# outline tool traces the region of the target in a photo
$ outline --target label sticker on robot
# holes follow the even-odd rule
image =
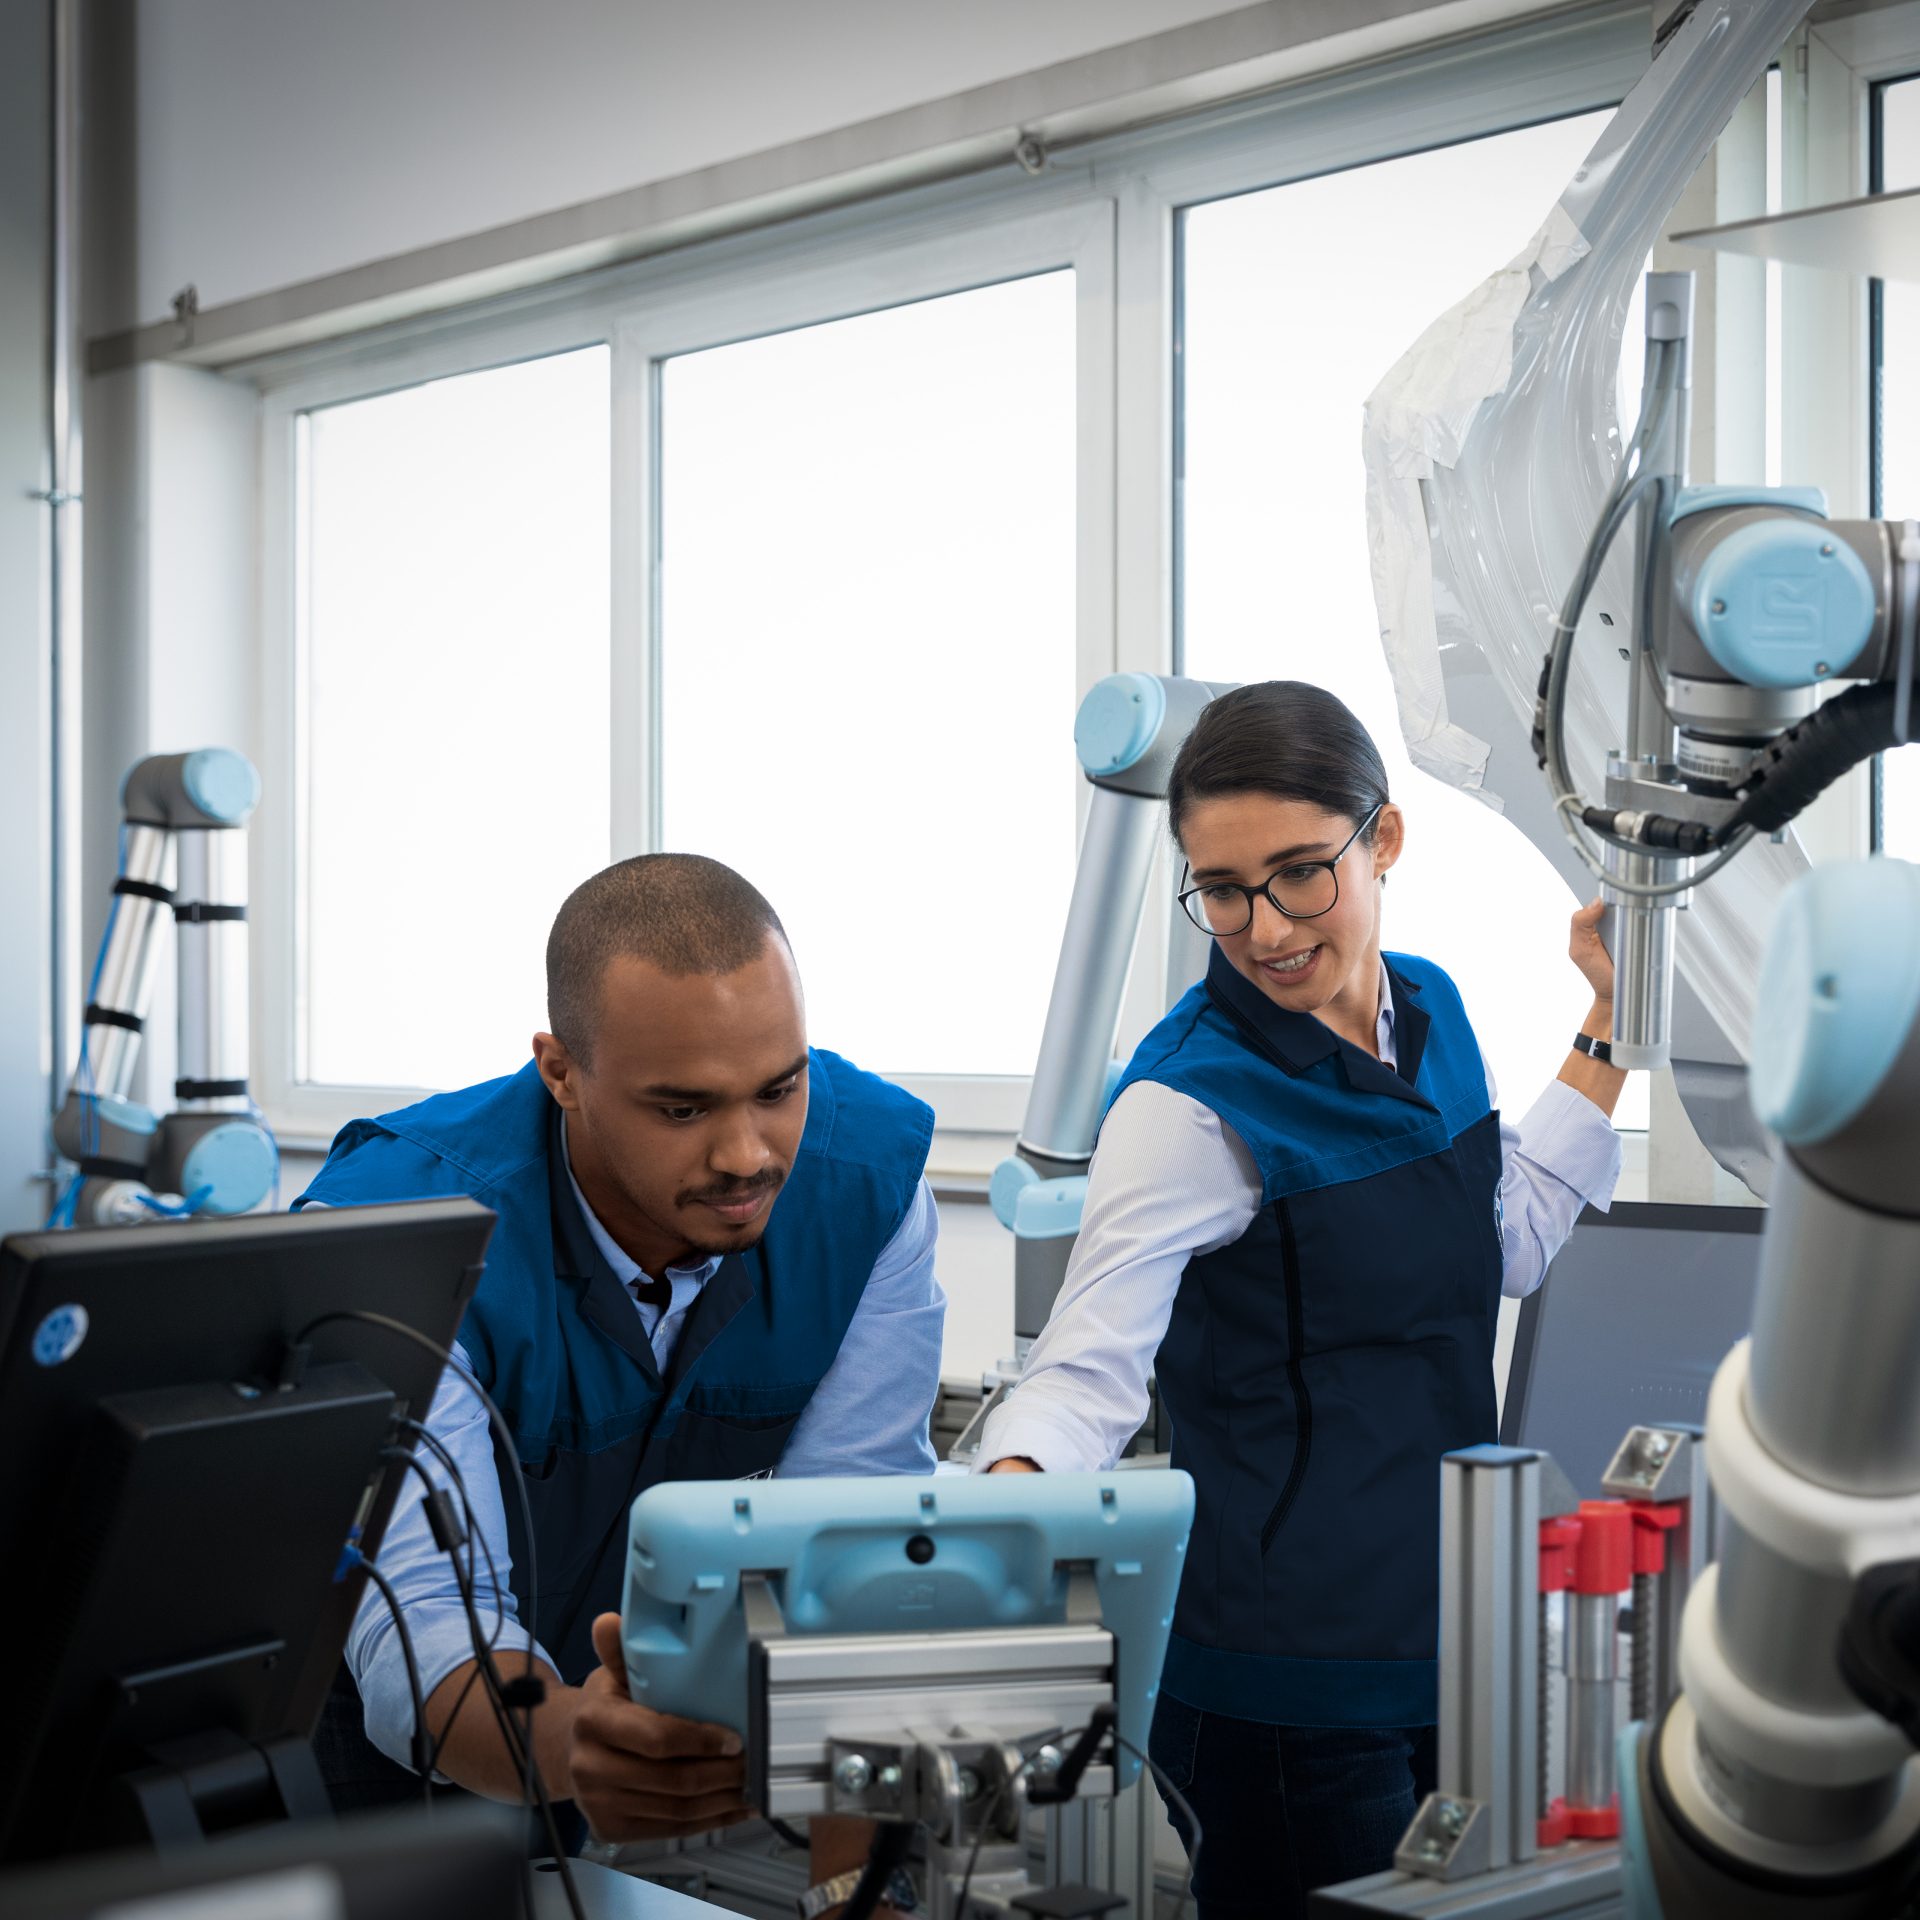
[[[70,1303],[55,1309],[44,1317],[34,1332],[31,1349],[35,1361],[43,1367],[54,1367],[69,1361],[79,1349],[87,1336],[90,1324],[87,1309],[79,1303]]]

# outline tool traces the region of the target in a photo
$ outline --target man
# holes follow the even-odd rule
[[[739,1739],[638,1707],[626,1698],[617,1613],[632,1498],[667,1479],[932,1471],[928,1426],[938,1378],[945,1300],[933,1273],[936,1211],[923,1177],[933,1115],[908,1094],[807,1043],[800,981],[780,923],[765,899],[732,869],[698,856],[656,855],[621,862],[582,884],[560,908],[547,947],[549,1023],[520,1072],[347,1127],[297,1208],[468,1193],[499,1213],[485,1272],[461,1329],[459,1350],[510,1425],[530,1508],[538,1564],[535,1753],[552,1796],[573,1799],[607,1840],[692,1832],[745,1817]],[[408,1623],[440,1773],[483,1795],[517,1802],[522,1786],[474,1673],[468,1618],[411,1474],[378,1557]],[[504,1675],[523,1669],[526,1549],[517,1495],[501,1486],[483,1408],[449,1371],[425,1424],[460,1468],[481,1538],[510,1593],[498,1651]],[[388,1611],[370,1586],[347,1647],[372,1747],[409,1764],[414,1714],[403,1652]],[[332,1711],[322,1747],[341,1801],[381,1798],[401,1776]],[[865,1848],[858,1822],[815,1823],[815,1878],[857,1864]]]

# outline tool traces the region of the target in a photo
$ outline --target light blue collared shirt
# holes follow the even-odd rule
[[[877,1260],[836,1358],[795,1425],[777,1469],[781,1477],[926,1474],[935,1470],[928,1425],[939,1382],[945,1298],[935,1273],[938,1210],[923,1178],[903,1222]],[[423,1698],[473,1654],[468,1622],[448,1560],[434,1544],[423,1509],[420,1476],[407,1472],[376,1562],[395,1590],[414,1646]],[[473,1509],[475,1527],[498,1572],[502,1618],[496,1652],[524,1651],[528,1643],[508,1582],[510,1567],[503,1497],[483,1407],[451,1369],[443,1375],[425,1423],[455,1461]],[[408,1766],[414,1713],[405,1664],[389,1609],[370,1582],[349,1633],[345,1656],[362,1695],[366,1732],[374,1746]],[[666,1310],[634,1300],[663,1374],[691,1307],[722,1262],[717,1258],[667,1268],[672,1295]],[[575,1183],[568,1165],[569,1186],[595,1244],[629,1292],[643,1270],[609,1236]],[[484,1624],[491,1628],[494,1599],[486,1574],[487,1551],[479,1551],[476,1589]],[[445,1469],[422,1448],[420,1457],[436,1484],[448,1485]]]

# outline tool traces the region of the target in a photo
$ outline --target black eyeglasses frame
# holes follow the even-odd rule
[[[1273,874],[1256,887],[1234,882],[1216,881],[1188,888],[1183,884],[1190,876],[1190,863],[1183,863],[1182,887],[1175,897],[1188,922],[1212,939],[1234,938],[1248,930],[1253,922],[1256,898],[1264,896],[1275,910],[1291,921],[1322,917],[1337,905],[1340,897],[1338,865],[1352,846],[1367,831],[1387,803],[1383,800],[1374,806],[1334,856],[1326,860],[1289,862],[1283,872],[1305,867],[1323,867],[1331,874],[1335,894],[1327,906],[1308,913],[1295,913],[1283,905],[1272,893]],[[1195,895],[1228,887],[1244,896],[1247,918],[1242,926],[1224,934],[1215,930],[1196,917],[1188,903]]]

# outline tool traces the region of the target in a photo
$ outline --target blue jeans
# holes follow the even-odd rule
[[[1148,1742],[1154,1761],[1190,1805],[1203,1839],[1192,1887],[1201,1920],[1305,1920],[1308,1891],[1390,1868],[1394,1849],[1434,1780],[1435,1728],[1384,1729],[1277,1726],[1202,1712],[1162,1693]],[[1191,1855],[1194,1838],[1187,1819],[1169,1802],[1172,1822]]]

